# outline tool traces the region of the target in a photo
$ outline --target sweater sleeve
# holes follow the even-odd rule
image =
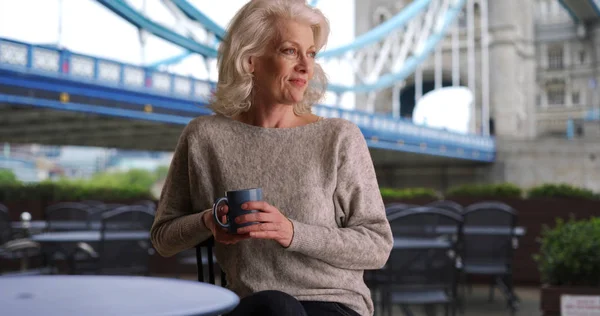
[[[327,263],[340,268],[361,270],[372,269],[378,269],[385,265],[391,251],[393,243],[391,229],[387,220],[372,161],[364,138],[357,126],[352,124],[350,128],[345,131],[348,137],[343,138],[339,146],[337,180],[336,189],[334,195],[335,206],[341,209],[346,218],[343,227],[328,227],[306,224],[292,219],[294,231],[293,239],[288,249],[319,259]]]
[[[211,232],[204,224],[202,215],[210,210],[195,212],[192,205],[190,176],[191,170],[188,147],[192,135],[189,124],[181,134],[173,156],[167,177],[163,187],[154,222],[151,229],[151,241],[158,253],[165,257],[170,257],[181,251],[194,247],[201,242],[211,236]]]

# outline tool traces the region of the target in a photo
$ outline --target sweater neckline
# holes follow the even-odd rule
[[[277,128],[273,128],[257,126],[241,122],[225,116],[223,115],[215,115],[230,123],[243,129],[255,132],[276,133],[283,133],[309,130],[317,127],[323,124],[323,122],[327,121],[326,117],[321,117],[317,121],[307,124],[299,126],[293,127]]]

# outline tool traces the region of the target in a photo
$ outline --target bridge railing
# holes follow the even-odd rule
[[[42,45],[36,45],[0,38],[0,69],[15,70],[34,74],[58,76],[64,79],[102,85],[195,102],[208,100],[215,86],[214,82],[174,74],[102,58],[94,57]],[[462,134],[413,124],[410,120],[394,118],[390,116],[321,105],[316,105],[315,110],[316,114],[326,117],[339,117],[352,121],[365,131],[374,133],[373,139],[388,142],[422,144],[444,148],[448,146],[457,146],[461,149],[493,153],[495,149],[495,140],[490,137]]]
[[[0,64],[4,67],[12,67],[25,68],[30,72],[43,74],[66,75],[70,79],[99,84],[110,85],[124,89],[143,90],[150,93],[156,93],[180,98],[193,99],[208,99],[214,87],[214,83],[207,81],[160,71],[107,59],[94,57],[41,45],[34,45],[12,40],[0,39]]]
[[[319,105],[315,107],[315,114],[326,117],[332,117],[343,118],[356,124],[364,130],[377,131],[378,140],[400,143],[416,142],[418,144],[425,141],[428,145],[440,146],[454,146],[488,152],[493,152],[495,149],[495,140],[492,138],[483,137],[475,135],[467,135],[445,130],[416,125],[406,119],[397,119],[389,116],[333,107]]]

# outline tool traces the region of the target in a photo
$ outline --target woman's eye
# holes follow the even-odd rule
[[[290,55],[294,55],[296,52],[296,50],[292,48],[288,49],[286,49],[285,48],[284,53]]]
[[[308,53],[308,57],[309,55],[311,58],[315,58],[316,56],[316,52],[312,52]]]

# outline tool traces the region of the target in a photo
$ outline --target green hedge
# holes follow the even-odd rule
[[[44,200],[52,201],[71,200],[83,200],[87,199],[102,200],[139,199],[152,199],[150,192],[148,188],[120,186],[116,187],[99,187],[92,184],[82,184],[45,182],[37,184],[26,184],[16,185],[0,184],[0,201]]]
[[[550,197],[557,198],[567,198],[590,199],[597,199],[599,196],[589,189],[581,188],[567,184],[546,184],[535,187],[528,190],[527,195],[530,198]]]
[[[125,172],[102,173],[94,175],[91,179],[82,180],[78,179],[64,179],[56,181],[47,181],[36,184],[21,184],[10,170],[0,170],[0,201],[13,200],[32,200],[41,199],[48,200],[115,199],[152,199],[151,188],[156,181],[165,177],[168,171],[168,167],[161,167],[153,172],[142,170],[132,170]],[[443,194],[445,198],[464,197],[499,198],[521,198],[524,190],[513,184],[507,183],[499,184],[472,184],[453,187]],[[590,190],[565,184],[545,184],[528,190],[526,196],[530,198],[550,197],[563,198],[596,199],[600,197]],[[431,199],[442,198],[441,194],[430,188],[407,188],[403,189],[387,188],[381,188],[381,194],[384,199]]]
[[[20,183],[15,175],[12,171],[13,170],[1,169],[0,170],[0,185],[3,184],[18,184]]]
[[[439,197],[435,190],[428,188],[409,188],[403,189],[385,188],[381,188],[380,190],[383,198],[394,199],[406,199],[429,198],[437,198]]]
[[[107,173],[103,173],[95,175],[90,179],[63,179],[55,181],[44,181],[40,183],[30,184],[23,184],[17,181],[1,181],[5,178],[0,179],[0,201],[23,200],[47,200],[51,201],[92,199],[103,200],[144,199],[152,199],[151,190],[152,185],[164,174],[164,169],[160,168],[156,172],[152,172],[141,170],[132,170],[125,172]]]
[[[533,257],[538,264],[543,283],[558,286],[587,286],[596,287],[600,286],[600,218],[591,218],[593,219],[576,221],[572,219],[567,222],[558,219],[555,227],[551,229],[546,226],[542,232],[540,252]]]
[[[514,184],[508,183],[503,183],[499,184],[471,184],[458,186],[448,189],[445,195],[447,198],[460,197],[480,197],[489,198],[493,197],[504,198],[518,198],[522,197],[522,189]]]

